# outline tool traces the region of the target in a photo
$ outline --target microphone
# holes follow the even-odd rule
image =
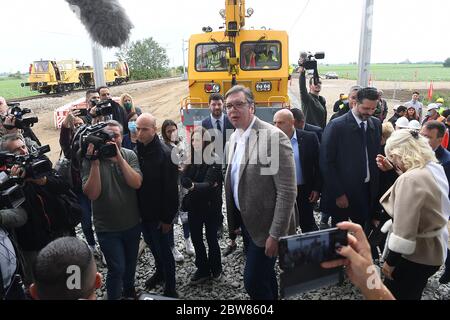
[[[124,9],[117,0],[65,0],[68,2],[72,9],[78,16],[93,40],[106,48],[119,47],[128,41],[133,25],[126,13]]]

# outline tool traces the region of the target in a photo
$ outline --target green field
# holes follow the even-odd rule
[[[26,87],[22,88],[20,83],[28,81],[25,79],[18,79],[4,78],[0,78],[0,96],[1,96],[5,97],[8,101],[8,99],[15,98],[31,96],[39,94],[39,93],[34,91],[30,91],[30,87]]]
[[[450,81],[450,68],[445,68],[441,65],[437,64],[373,64],[370,69],[371,71],[373,81],[410,81],[414,82],[419,81]],[[319,70],[320,74],[324,74],[327,72],[336,72],[340,78],[355,80],[357,79],[358,69],[358,65],[319,65]]]

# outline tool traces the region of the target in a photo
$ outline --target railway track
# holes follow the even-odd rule
[[[74,93],[79,92],[83,92],[87,90],[89,90],[85,88],[81,88],[83,89],[78,89],[66,92],[61,93],[43,94],[36,95],[32,96],[18,98],[14,98],[8,99],[8,102],[21,102],[39,99],[42,98],[56,98],[65,96]],[[143,80],[131,81],[112,87],[120,87],[120,86],[136,84],[140,83],[157,81],[167,79],[180,78],[178,77],[171,77],[167,78],[148,80]]]

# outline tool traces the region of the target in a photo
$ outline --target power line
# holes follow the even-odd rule
[[[305,13],[309,5],[311,0],[308,0],[304,7],[298,16],[293,24],[290,29],[290,32],[292,32],[294,28],[300,20]]]

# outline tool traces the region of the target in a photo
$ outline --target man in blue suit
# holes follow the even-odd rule
[[[224,105],[224,99],[222,95],[218,93],[212,93],[209,98],[209,102],[210,116],[202,120],[202,127],[208,130],[212,129],[217,130],[216,134],[222,133],[222,137],[221,146],[222,150],[217,150],[216,153],[222,154],[226,143],[231,135],[235,129],[229,120],[227,116],[223,111]],[[218,148],[219,146],[215,147]]]
[[[435,153],[437,159],[443,167],[448,180],[450,185],[450,152],[443,148],[441,144],[446,131],[446,126],[442,123],[438,121],[429,121],[422,127],[421,134],[425,137],[429,139],[429,143]],[[439,280],[441,284],[446,284],[450,282],[450,249],[447,256],[445,272],[444,273]],[[450,193],[449,196],[450,199]]]
[[[210,115],[202,121],[202,127],[208,130],[213,130],[214,132],[209,131],[215,142],[216,153],[220,156],[221,159],[224,159],[224,150],[226,142],[234,131],[234,127],[229,120],[226,114],[224,114],[224,99],[222,95],[218,93],[212,93],[209,98],[209,103]],[[218,237],[221,238],[223,231],[223,220],[224,218],[222,212],[219,213],[219,226]],[[235,240],[236,236],[234,233],[235,228],[231,228],[233,232],[230,231],[231,240]],[[231,252],[235,250],[236,246],[234,245],[227,249],[225,253]]]
[[[313,211],[313,206],[319,199],[321,188],[321,176],[319,166],[319,142],[317,136],[312,132],[296,129],[294,125],[294,117],[290,110],[284,109],[275,114],[274,119],[274,125],[284,132],[290,140],[293,148],[296,171],[297,193],[297,203],[299,210],[299,224],[303,233],[317,231],[318,228],[315,222]]]
[[[321,142],[323,131],[323,129],[317,126],[311,125],[306,123],[305,120],[305,116],[302,110],[297,108],[293,108],[289,110],[291,111],[293,115],[295,120],[294,124],[296,129],[302,130],[314,133],[316,134],[319,141],[320,142]]]
[[[321,205],[324,210],[332,215],[333,224],[350,219],[354,222],[364,226],[369,219],[372,208],[378,192],[379,178],[379,173],[376,163],[376,157],[380,150],[381,138],[381,122],[372,116],[376,109],[379,97],[377,88],[364,88],[357,92],[357,105],[345,115],[330,122],[324,132],[320,153],[320,166],[324,182]]]

